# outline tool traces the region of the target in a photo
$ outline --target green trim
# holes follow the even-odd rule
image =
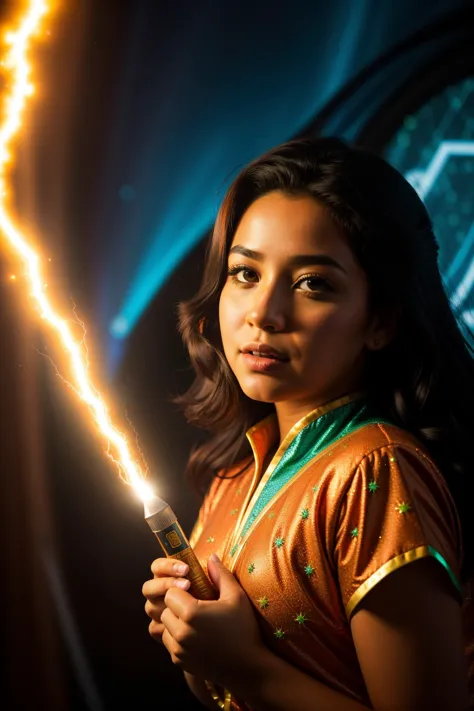
[[[461,584],[458,580],[456,576],[449,565],[441,554],[435,549],[432,546],[428,546],[429,554],[437,560],[445,568],[449,575],[451,580],[457,589],[461,596],[463,596],[463,588]]]
[[[428,545],[423,545],[399,555],[389,560],[371,575],[365,582],[361,584],[353,594],[346,605],[345,609],[347,618],[350,619],[356,608],[362,600],[376,585],[393,572],[416,560],[428,557],[433,557],[444,567],[462,600],[463,596],[463,590],[461,585],[454,573],[442,555],[434,548]]]

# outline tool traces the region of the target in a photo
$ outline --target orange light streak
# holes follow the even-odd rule
[[[5,39],[10,48],[0,65],[10,78],[5,100],[4,120],[0,124],[0,230],[23,263],[31,289],[31,294],[39,310],[41,317],[57,334],[68,356],[77,394],[88,405],[102,435],[106,438],[108,445],[107,453],[118,466],[122,478],[133,487],[138,495],[144,502],[153,495],[151,488],[144,479],[144,475],[138,464],[133,460],[126,438],[113,424],[107,407],[89,378],[87,366],[87,350],[84,356],[84,339],[77,343],[69,329],[67,320],[63,319],[45,295],[46,285],[42,276],[40,255],[35,251],[27,239],[15,225],[6,205],[7,183],[6,169],[10,160],[11,146],[21,127],[21,120],[28,98],[34,91],[30,82],[31,66],[28,55],[32,38],[39,33],[41,23],[49,8],[45,0],[29,0],[28,8],[20,19],[18,28],[8,33]]]

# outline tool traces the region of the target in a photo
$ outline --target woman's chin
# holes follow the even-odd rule
[[[287,389],[280,387],[270,386],[270,384],[256,386],[255,384],[243,383],[241,381],[240,385],[242,390],[246,396],[253,400],[263,402],[272,403],[287,399]]]

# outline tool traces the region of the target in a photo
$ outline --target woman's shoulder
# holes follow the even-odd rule
[[[328,492],[335,496],[341,496],[358,480],[362,478],[367,479],[367,487],[373,479],[389,479],[393,482],[398,479],[405,479],[423,481],[423,486],[433,490],[437,489],[443,497],[450,497],[447,485],[441,472],[426,447],[415,435],[397,426],[381,422],[367,424],[336,441],[322,455],[324,474],[327,474]],[[336,478],[331,474],[337,471]]]
[[[404,495],[423,497],[426,502],[431,502],[442,508],[453,522],[456,517],[456,509],[448,486],[443,474],[425,446],[415,435],[397,426],[384,423],[372,423],[362,427],[336,443],[334,451],[334,463],[338,473],[338,477],[328,477],[328,494],[336,500],[340,501],[357,490],[376,493],[378,499],[382,487],[388,487],[387,491],[393,492],[397,491],[401,502]]]
[[[423,461],[429,466],[435,466],[428,450],[414,434],[395,425],[381,422],[367,424],[350,433],[336,442],[332,449],[340,456],[348,460],[351,469],[355,469],[362,461],[376,452],[401,450]]]
[[[372,423],[359,429],[340,442],[338,466],[333,477],[328,476],[329,470],[325,470],[327,509],[326,525],[332,545],[331,550],[338,567],[339,580],[347,613],[351,614],[365,594],[385,576],[410,562],[425,557],[435,557],[448,572],[457,590],[461,592],[460,573],[463,556],[461,527],[457,511],[445,480],[424,446],[414,435],[398,427],[381,423]]]

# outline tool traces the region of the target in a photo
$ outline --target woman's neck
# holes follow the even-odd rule
[[[355,389],[331,395],[327,395],[302,402],[288,401],[275,403],[275,409],[278,423],[279,433],[279,446],[283,441],[293,426],[309,413],[318,408],[324,406],[341,398],[357,392],[356,387]]]

